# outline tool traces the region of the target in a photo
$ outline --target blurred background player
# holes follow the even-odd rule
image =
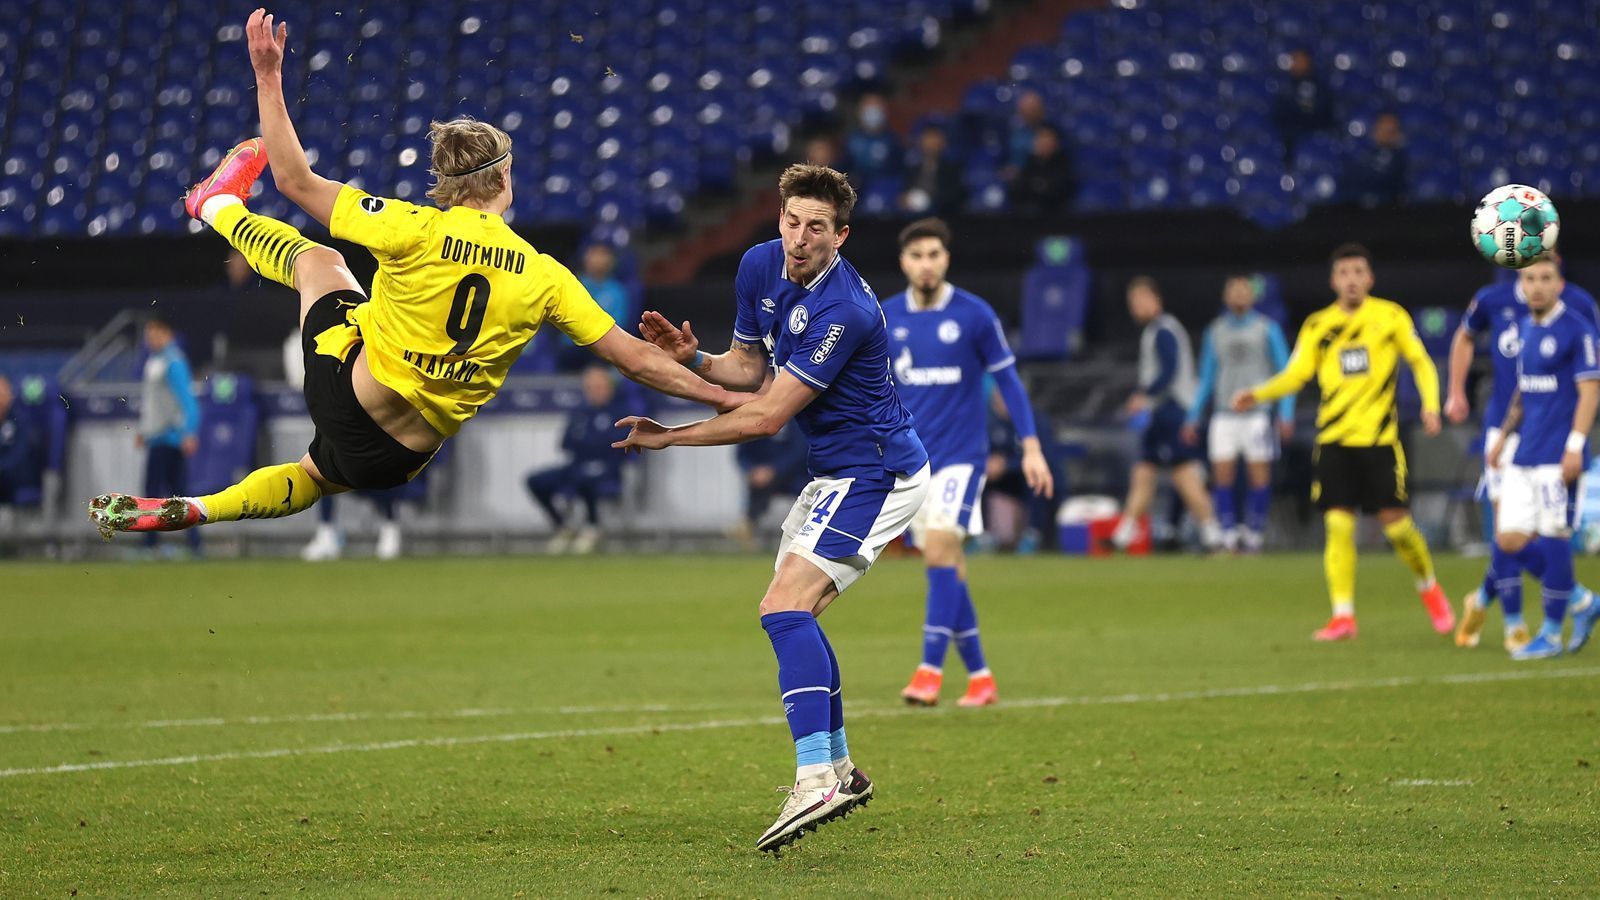
[[[36,460],[41,442],[29,420],[21,414],[11,380],[0,373],[0,507],[8,507],[15,503],[19,487],[32,480],[38,467]]]
[[[200,411],[193,385],[193,375],[187,357],[177,343],[171,324],[160,318],[149,318],[144,325],[144,345],[148,354],[142,374],[140,415],[137,442],[146,452],[144,491],[150,497],[182,496],[188,489],[188,464],[198,448]],[[187,537],[191,550],[199,550],[200,536],[196,530]],[[150,531],[145,538],[147,547],[155,548],[159,534]]]
[[[1586,589],[1576,595],[1571,539],[1572,486],[1585,469],[1587,440],[1600,400],[1600,364],[1595,326],[1566,308],[1554,290],[1534,290],[1526,295],[1528,314],[1519,322],[1518,385],[1499,436],[1487,452],[1489,464],[1501,465],[1509,436],[1518,435],[1517,447],[1503,473],[1495,534],[1498,547],[1541,581],[1544,619],[1540,632],[1527,643],[1510,651],[1512,660],[1529,660],[1558,656],[1563,652],[1562,627],[1570,604],[1575,622],[1568,652],[1575,652],[1585,644],[1600,613],[1600,606]]]
[[[739,444],[736,449],[736,462],[745,481],[745,501],[741,519],[731,534],[746,550],[754,550],[755,536],[774,499],[780,495],[792,495],[801,491],[810,479],[806,464],[807,452],[805,438],[791,422],[772,437]]]
[[[965,707],[988,705],[998,700],[995,680],[985,661],[967,578],[964,542],[983,531],[981,505],[989,448],[984,375],[993,376],[1023,447],[1022,465],[1028,485],[1035,493],[1049,498],[1053,491],[1052,475],[1041,449],[1030,405],[998,318],[986,301],[947,282],[951,232],[941,219],[923,219],[910,224],[899,234],[900,264],[909,288],[882,302],[897,389],[928,452],[933,473],[927,498],[910,523],[911,533],[923,554],[928,582],[922,660],[901,696],[912,704],[931,706],[938,702],[946,653],[953,638],[968,672],[968,686],[958,705]]]
[[[1279,449],[1278,436],[1286,442],[1293,436],[1294,398],[1292,394],[1279,400],[1277,414],[1278,437],[1274,435],[1272,416],[1265,408],[1236,414],[1227,406],[1237,391],[1265,381],[1287,364],[1288,350],[1279,324],[1253,309],[1258,295],[1253,277],[1235,274],[1225,281],[1223,299],[1226,311],[1207,327],[1202,340],[1199,383],[1181,436],[1188,445],[1199,444],[1199,425],[1209,409],[1210,421],[1206,444],[1212,472],[1212,497],[1227,551],[1260,552],[1271,499],[1272,466]],[[1237,512],[1237,474],[1240,457],[1245,461],[1248,484],[1244,521],[1241,526]]]
[[[624,405],[619,402],[616,384],[608,367],[591,365],[582,374],[583,405],[570,412],[561,442],[561,449],[568,457],[564,464],[532,472],[525,478],[528,492],[550,519],[556,530],[547,552],[587,554],[594,551],[600,539],[599,503],[604,499],[619,496],[621,489],[623,454],[612,448],[616,422],[628,414]],[[584,523],[574,529],[569,523],[574,498],[584,506]]]
[[[1357,556],[1356,511],[1377,516],[1396,554],[1414,574],[1417,591],[1437,633],[1450,633],[1456,618],[1436,579],[1428,544],[1409,514],[1409,490],[1405,455],[1400,443],[1395,393],[1400,358],[1410,366],[1421,398],[1423,430],[1430,436],[1440,433],[1438,375],[1407,311],[1396,303],[1370,295],[1375,281],[1369,251],[1357,244],[1344,244],[1332,253],[1330,283],[1337,300],[1305,320],[1287,367],[1268,381],[1234,394],[1232,409],[1246,413],[1258,404],[1294,394],[1315,376],[1321,390],[1312,495],[1324,511],[1326,576],[1334,615],[1313,637],[1320,642],[1350,639],[1357,635],[1354,607]]]
[[[167,531],[244,518],[277,518],[302,512],[327,493],[394,488],[416,476],[442,444],[497,393],[513,361],[546,319],[636,380],[669,393],[725,409],[743,401],[685,371],[656,348],[621,331],[565,267],[538,252],[508,227],[501,215],[512,204],[511,139],[502,130],[467,118],[435,124],[430,133],[434,208],[379,197],[318,175],[311,168],[285,106],[281,73],[288,27],[257,8],[244,28],[256,82],[263,138],[247,140],[226,154],[214,172],[186,195],[185,210],[227,239],[263,277],[298,290],[305,364],[307,406],[318,432],[301,461],[257,469],[238,484],[206,497],[100,495],[91,502],[90,515],[107,537],[117,531]],[[276,188],[337,237],[368,247],[379,263],[370,304],[338,252],[310,241],[286,223],[249,211],[243,203],[270,159]]]
[[[1178,493],[1199,531],[1202,547],[1209,551],[1221,548],[1222,532],[1206,489],[1205,474],[1198,446],[1184,441],[1181,434],[1188,408],[1193,404],[1197,387],[1191,346],[1186,330],[1176,318],[1165,312],[1157,283],[1147,276],[1134,277],[1127,287],[1127,304],[1131,316],[1142,328],[1138,367],[1138,390],[1126,402],[1125,411],[1134,422],[1144,422],[1140,436],[1140,457],[1131,469],[1128,495],[1118,524],[1111,538],[1114,547],[1123,551],[1140,539],[1143,519],[1154,501],[1160,469],[1169,469],[1174,490]]]
[[[1469,411],[1467,380],[1479,337],[1486,337],[1490,362],[1491,392],[1483,412],[1485,465],[1482,482],[1490,517],[1496,516],[1505,464],[1516,455],[1518,435],[1506,435],[1499,465],[1490,465],[1487,452],[1501,438],[1501,428],[1517,385],[1517,362],[1520,350],[1519,323],[1532,308],[1548,309],[1558,296],[1566,315],[1578,316],[1600,330],[1600,314],[1590,293],[1562,278],[1560,258],[1553,253],[1546,258],[1518,271],[1515,281],[1489,284],[1475,294],[1451,343],[1445,415],[1457,425],[1466,421]],[[1504,618],[1504,641],[1507,650],[1516,650],[1532,637],[1523,619],[1522,569],[1514,556],[1500,549],[1498,540],[1491,545],[1490,562],[1481,584],[1465,596],[1455,639],[1459,647],[1475,647],[1479,643],[1487,609],[1498,597]]]
[[[792,419],[807,437],[812,481],[802,492],[785,523],[774,575],[760,605],[761,621],[778,659],[778,682],[796,753],[796,778],[777,820],[757,839],[757,849],[777,851],[804,832],[839,817],[871,798],[872,782],[851,763],[844,730],[840,666],[816,618],[869,569],[884,547],[901,535],[928,494],[928,457],[893,386],[883,313],[868,284],[839,253],[857,196],[842,172],[797,163],[780,176],[780,239],[757,244],[743,256],[735,280],[737,306],[731,350],[714,356],[701,353],[686,321],[681,331],[658,313],[646,312],[640,328],[647,337],[712,382],[743,390],[759,387],[775,369],[766,391],[743,407],[714,418],[670,428],[640,416],[618,422],[631,431],[614,446],[641,449],[734,444],[775,434]]]

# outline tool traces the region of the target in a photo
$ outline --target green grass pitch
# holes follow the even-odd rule
[[[923,577],[916,561],[884,561],[823,618],[842,661],[852,754],[879,785],[874,804],[772,858],[751,848],[777,811],[794,759],[776,696],[775,664],[755,612],[770,563],[746,556],[408,560],[392,563],[221,562],[186,565],[3,565],[0,577],[0,896],[286,895],[977,896],[1318,894],[1595,895],[1600,879],[1600,650],[1543,663],[1511,663],[1499,648],[1499,612],[1474,652],[1433,634],[1398,562],[1369,551],[1360,570],[1360,640],[1322,647],[1308,639],[1327,614],[1318,558],[1100,560],[977,558],[971,579],[1003,705],[977,712],[952,708],[963,677],[954,652],[941,708],[908,710],[896,698],[919,656]],[[1442,579],[1454,599],[1481,575],[1481,562],[1442,558]],[[1581,562],[1580,575],[1600,583],[1600,564]]]

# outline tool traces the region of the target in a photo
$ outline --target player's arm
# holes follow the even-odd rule
[[[731,410],[748,402],[751,395],[732,392],[719,385],[710,384],[683,366],[654,344],[629,335],[613,324],[604,335],[587,346],[590,350],[615,367],[629,379],[667,394],[707,405],[719,410]]]
[[[1195,395],[1186,414],[1186,420],[1184,426],[1184,439],[1190,443],[1196,443],[1198,439],[1198,425],[1203,417],[1204,410],[1215,390],[1217,368],[1212,329],[1208,327],[1202,339],[1199,380]]]
[[[1022,451],[1022,465],[1025,481],[1036,496],[1053,497],[1053,473],[1044,453],[1028,395],[1017,370],[1016,359],[1006,340],[1003,327],[991,309],[984,304],[988,320],[985,327],[977,329],[976,349],[985,369],[993,378],[1017,434]]]
[[[1411,316],[1401,310],[1396,336],[1397,348],[1412,371],[1421,401],[1421,417],[1425,431],[1429,436],[1438,434],[1441,428],[1440,415],[1440,385],[1437,369],[1416,331]]]
[[[1523,416],[1523,405],[1521,392],[1518,388],[1513,393],[1508,405],[1507,411],[1496,440],[1484,449],[1485,463],[1492,468],[1498,467],[1505,442],[1509,436],[1515,434],[1520,426]]]
[[[277,189],[322,225],[328,226],[342,184],[316,174],[312,169],[288,114],[283,93],[281,68],[286,44],[287,24],[279,22],[275,26],[273,16],[258,8],[248,19],[246,31],[249,52],[256,79],[258,104],[264,145]]]
[[[1469,405],[1466,396],[1466,384],[1470,368],[1476,353],[1476,343],[1473,335],[1464,324],[1457,329],[1452,339],[1447,373],[1448,387],[1445,411],[1450,421],[1459,424],[1468,419]]]
[[[1597,408],[1600,403],[1600,362],[1596,355],[1596,334],[1587,328],[1580,338],[1581,354],[1574,376],[1578,393],[1578,400],[1562,460],[1562,473],[1567,482],[1575,482],[1582,473],[1584,466],[1584,451],[1588,436],[1594,425]]]
[[[1231,400],[1231,407],[1236,411],[1242,412],[1247,411],[1259,403],[1295,395],[1315,376],[1320,359],[1320,331],[1312,319],[1303,325],[1297,339],[1295,348],[1286,365],[1275,376],[1255,387],[1239,391]]]
[[[722,354],[707,354],[699,350],[698,341],[689,322],[685,321],[680,329],[656,311],[645,311],[641,317],[640,332],[644,339],[658,346],[681,364],[691,369],[704,380],[736,390],[753,391],[760,387],[770,368],[763,348],[758,344],[735,336],[728,351]]]
[[[617,427],[630,428],[629,434],[612,446],[629,451],[658,450],[671,446],[714,446],[742,443],[775,435],[796,415],[821,393],[788,371],[780,371],[768,390],[737,409],[714,417],[685,425],[670,427],[645,417],[627,417],[617,422]]]

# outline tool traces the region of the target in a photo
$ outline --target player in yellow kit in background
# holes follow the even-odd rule
[[[240,144],[186,197],[187,212],[226,237],[260,275],[299,291],[307,407],[318,432],[300,462],[261,468],[218,494],[193,498],[141,498],[109,493],[91,501],[90,516],[104,532],[174,530],[222,521],[288,516],[307,509],[326,493],[395,487],[420,472],[441,444],[495,395],[516,357],[546,320],[641,384],[726,411],[750,397],[705,382],[654,345],[624,333],[562,264],[538,252],[513,232],[500,216],[512,204],[510,136],[490,125],[466,119],[435,124],[431,134],[434,208],[374,196],[313,173],[287,113],[280,76],[288,29],[258,8],[245,27],[256,77],[263,136]],[[276,187],[336,236],[368,247],[379,263],[370,303],[336,251],[312,242],[287,224],[247,211],[244,201],[270,159]]]
[[[1370,253],[1358,244],[1345,244],[1333,252],[1330,283],[1338,299],[1308,318],[1302,327],[1287,367],[1267,382],[1236,393],[1231,404],[1237,412],[1295,393],[1315,376],[1321,389],[1313,498],[1323,510],[1326,530],[1325,570],[1333,611],[1332,619],[1313,636],[1319,642],[1355,638],[1356,512],[1376,515],[1397,555],[1415,575],[1417,590],[1437,632],[1447,635],[1454,627],[1454,615],[1437,581],[1427,543],[1410,516],[1405,456],[1400,443],[1395,396],[1399,361],[1403,358],[1412,371],[1421,396],[1423,428],[1430,437],[1441,430],[1438,374],[1403,306],[1371,295],[1374,279]]]

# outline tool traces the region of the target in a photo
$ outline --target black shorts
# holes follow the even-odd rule
[[[1400,445],[1355,447],[1332,444],[1318,444],[1313,455],[1314,476],[1312,498],[1322,510],[1337,508],[1356,509],[1363,513],[1372,514],[1384,509],[1409,507],[1406,460]]]
[[[325,480],[357,490],[382,490],[405,484],[427,464],[434,454],[408,449],[374,423],[356,398],[352,382],[353,366],[362,346],[357,329],[347,320],[348,313],[368,299],[358,291],[343,290],[330,293],[317,300],[306,314],[301,333],[305,367],[304,396],[316,432],[307,452]],[[322,353],[318,349],[318,337],[326,335]]]

